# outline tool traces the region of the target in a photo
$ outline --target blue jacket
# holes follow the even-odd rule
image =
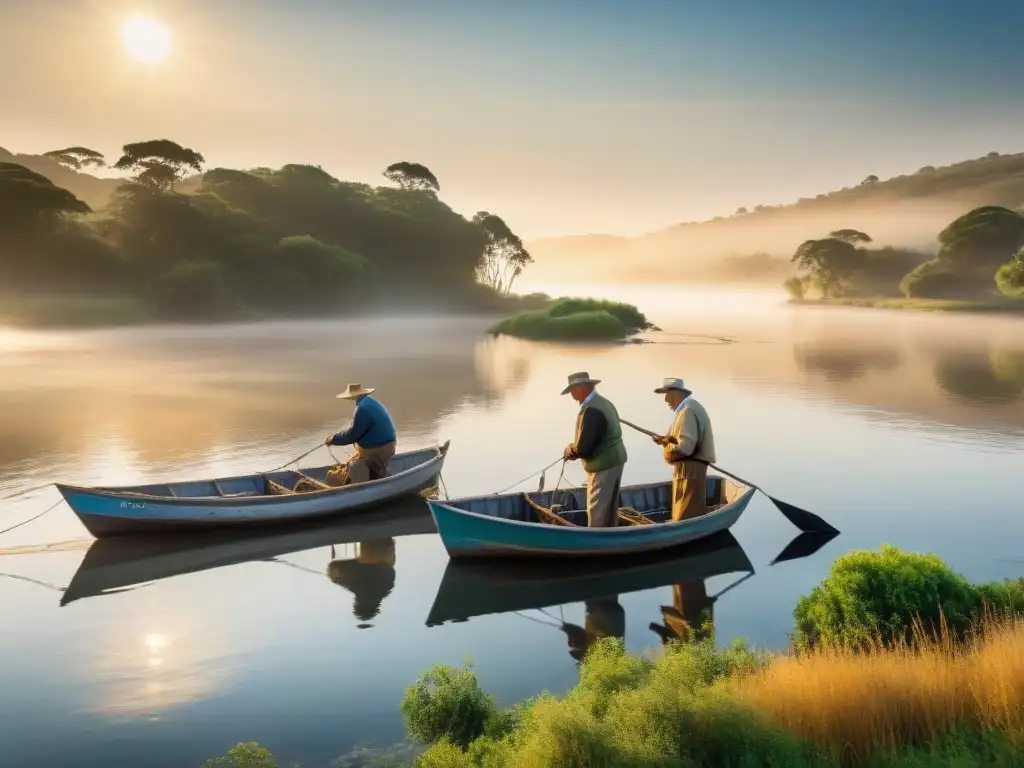
[[[331,441],[331,445],[350,445],[354,443],[363,448],[375,448],[397,440],[397,435],[394,423],[389,413],[381,403],[367,394],[357,402],[352,423],[347,429],[334,435]]]

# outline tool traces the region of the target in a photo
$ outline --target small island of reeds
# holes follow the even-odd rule
[[[637,307],[626,303],[587,298],[560,298],[546,308],[521,311],[497,323],[488,331],[493,335],[507,335],[530,340],[600,341],[620,341],[638,332],[657,329]]]

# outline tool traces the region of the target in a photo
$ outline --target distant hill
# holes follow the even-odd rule
[[[542,283],[576,278],[585,267],[590,281],[647,282],[657,281],[692,282],[710,279],[735,280],[734,270],[725,265],[756,264],[760,269],[749,277],[774,281],[788,270],[784,262],[803,240],[822,236],[837,228],[852,228],[869,233],[878,245],[901,245],[929,251],[936,247],[935,236],[954,218],[979,205],[992,204],[1018,208],[1024,204],[1024,153],[1005,155],[993,154],[943,167],[923,167],[915,173],[882,180],[870,175],[861,184],[784,205],[762,205],[708,221],[678,224],[637,237],[621,237],[597,234],[539,239],[526,244],[535,260],[521,280]],[[762,259],[765,252],[778,258],[771,263]]]

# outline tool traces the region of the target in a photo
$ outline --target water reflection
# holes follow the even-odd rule
[[[794,346],[794,357],[797,365],[802,371],[810,373],[821,373],[827,381],[848,381],[860,378],[872,370],[885,371],[892,371],[898,368],[902,361],[902,354],[899,348],[892,346],[840,346],[836,344],[819,341],[811,343],[799,343]]]
[[[96,540],[86,553],[61,599],[62,606],[87,597],[100,596],[143,587],[169,578],[252,561],[268,561],[305,569],[280,559],[284,555],[330,546],[332,562],[328,566],[328,578],[340,584],[332,571],[339,565],[350,583],[341,583],[356,595],[355,614],[364,621],[379,614],[381,602],[394,585],[394,538],[435,532],[433,521],[421,497],[413,495],[374,512],[361,514],[353,520],[342,519],[312,526],[291,526],[279,533],[248,532],[239,537],[238,531],[212,534],[130,538],[122,537]],[[334,560],[337,545],[363,542],[368,559],[353,566]],[[383,562],[374,562],[373,551],[384,552]]]
[[[1024,393],[1024,349],[993,348],[989,351],[961,351],[957,353],[944,352],[939,354],[935,364],[934,373],[937,381],[943,390],[955,399],[970,402],[1005,404],[1015,401]]]
[[[396,581],[395,561],[396,557],[394,538],[388,537],[355,542],[356,556],[350,558],[336,559],[335,546],[331,547],[331,561],[327,567],[328,579],[354,594],[353,614],[361,622],[358,626],[363,629],[371,626],[368,622],[379,614],[382,602],[391,593]]]

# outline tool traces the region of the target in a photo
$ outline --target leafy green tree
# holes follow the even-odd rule
[[[383,173],[384,177],[401,187],[402,189],[438,193],[441,187],[435,175],[423,164],[402,161],[388,166]]]
[[[795,276],[786,280],[783,284],[783,286],[793,301],[803,301],[806,295],[807,285],[805,278]]]
[[[515,280],[526,266],[534,260],[526,249],[522,241],[500,217],[482,210],[474,216],[473,220],[486,234],[486,244],[477,269],[477,280],[502,295],[508,295]]]
[[[995,280],[1000,292],[1009,297],[1024,299],[1024,247],[1016,256],[997,270]]]
[[[844,282],[854,275],[863,262],[863,254],[854,244],[834,237],[805,241],[796,250],[791,260],[798,268],[808,272],[821,291],[823,296],[827,298],[841,295]]]
[[[944,299],[957,298],[965,295],[965,287],[963,281],[948,262],[940,259],[934,259],[922,263],[904,276],[899,285],[901,291],[907,298],[921,298]]]
[[[959,217],[947,226],[938,236],[941,246],[938,254],[939,258],[949,262],[957,268],[982,272],[986,281],[990,280],[994,271],[1024,246],[1024,214],[999,206],[981,206]]]
[[[42,155],[70,170],[79,171],[89,166],[100,167],[105,166],[105,159],[102,153],[85,147],[77,146],[46,152]]]
[[[0,233],[23,232],[51,222],[55,216],[90,212],[90,207],[67,190],[56,186],[46,177],[19,164],[0,161]]]
[[[205,161],[201,154],[167,139],[160,139],[124,145],[122,157],[113,165],[115,169],[134,172],[134,181],[143,186],[163,190],[169,190],[173,184],[181,180],[189,170],[200,172]]]
[[[871,174],[873,175],[869,175],[863,180],[862,185],[871,185],[879,182],[879,176]]]

